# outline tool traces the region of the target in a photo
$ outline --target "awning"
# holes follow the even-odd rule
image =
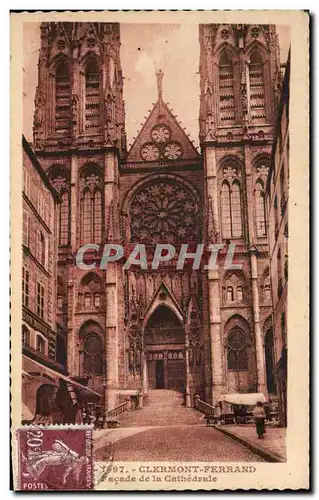
[[[257,402],[266,402],[266,399],[263,393],[228,393],[230,394],[225,394],[221,395],[219,401],[223,401],[228,403],[242,405],[252,406],[256,405]]]
[[[64,380],[66,383],[70,384],[77,389],[82,393],[85,395],[89,394],[100,397],[102,395],[85,386],[73,380],[69,377],[43,365],[32,359],[27,358],[29,362],[30,361],[40,370],[53,377],[59,378]],[[32,372],[30,375],[29,374],[26,370],[23,370],[23,375],[25,376],[32,376]]]

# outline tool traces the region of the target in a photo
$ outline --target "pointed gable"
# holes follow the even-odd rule
[[[158,96],[157,101],[134,142],[128,154],[127,162],[161,162],[173,163],[182,160],[188,160],[199,161],[199,155],[197,150],[164,101],[162,97],[162,82],[163,74],[161,70],[157,74]]]

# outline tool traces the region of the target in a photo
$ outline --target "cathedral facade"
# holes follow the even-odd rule
[[[64,338],[68,373],[71,378],[86,381],[91,389],[104,395],[107,408],[112,409],[128,397],[146,395],[149,389],[164,388],[183,391],[187,405],[192,405],[196,394],[209,403],[217,404],[222,394],[232,392],[259,392],[275,395],[271,289],[268,262],[267,226],[264,196],[274,134],[276,95],[280,86],[279,50],[275,27],[270,25],[199,25],[200,62],[200,101],[199,124],[200,152],[195,148],[165,101],[165,80],[160,69],[157,74],[158,99],[129,150],[126,145],[123,81],[120,56],[120,25],[107,23],[80,23],[42,23],[34,122],[34,148],[39,161],[60,197],[58,231],[57,319],[60,336]],[[95,243],[102,247],[106,243],[122,245],[126,257],[137,243],[144,244],[149,256],[157,243],[174,245],[177,250],[186,242],[194,252],[197,244],[221,245],[219,268],[194,270],[190,264],[178,269],[174,259],[163,263],[156,270],[135,265],[125,270],[123,261],[109,262],[106,269],[83,270],[77,266],[75,257],[81,245]],[[223,264],[229,243],[236,245],[234,261],[239,269],[227,270]],[[90,250],[85,256],[91,263],[100,260],[102,252]]]

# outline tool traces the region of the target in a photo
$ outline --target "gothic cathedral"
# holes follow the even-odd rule
[[[65,352],[67,371],[71,377],[86,382],[94,390],[105,395],[110,410],[130,396],[146,394],[149,389],[164,388],[183,391],[187,405],[193,405],[195,394],[215,405],[224,392],[252,392],[275,393],[270,281],[268,263],[267,226],[264,197],[274,131],[276,90],[280,75],[279,50],[275,27],[270,25],[199,25],[200,62],[200,103],[199,124],[200,154],[189,139],[165,102],[165,79],[161,70],[157,72],[158,99],[129,151],[126,142],[119,23],[42,23],[34,122],[34,146],[37,157],[59,195],[57,312],[61,357]],[[123,262],[109,263],[106,269],[83,270],[76,266],[75,256],[79,247],[86,243],[123,245],[126,256],[136,243],[144,243],[149,253],[157,242],[172,243],[177,249],[183,244],[236,244],[235,261],[242,269],[226,270],[222,264],[228,249],[221,249],[219,269],[193,270],[191,265],[178,270],[173,261],[161,264],[158,269],[135,267],[123,270]],[[102,256],[93,250],[86,257],[92,262]]]

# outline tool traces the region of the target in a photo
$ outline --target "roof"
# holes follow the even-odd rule
[[[157,73],[158,99],[142,127],[128,153],[126,162],[138,162],[165,161],[174,164],[174,161],[183,160],[192,160],[198,162],[200,157],[196,148],[174,115],[173,112],[164,101],[162,95],[162,85],[163,73],[160,69]],[[146,155],[147,147],[150,147],[151,155]],[[152,147],[155,152],[152,158]],[[175,153],[177,146],[177,153]]]

